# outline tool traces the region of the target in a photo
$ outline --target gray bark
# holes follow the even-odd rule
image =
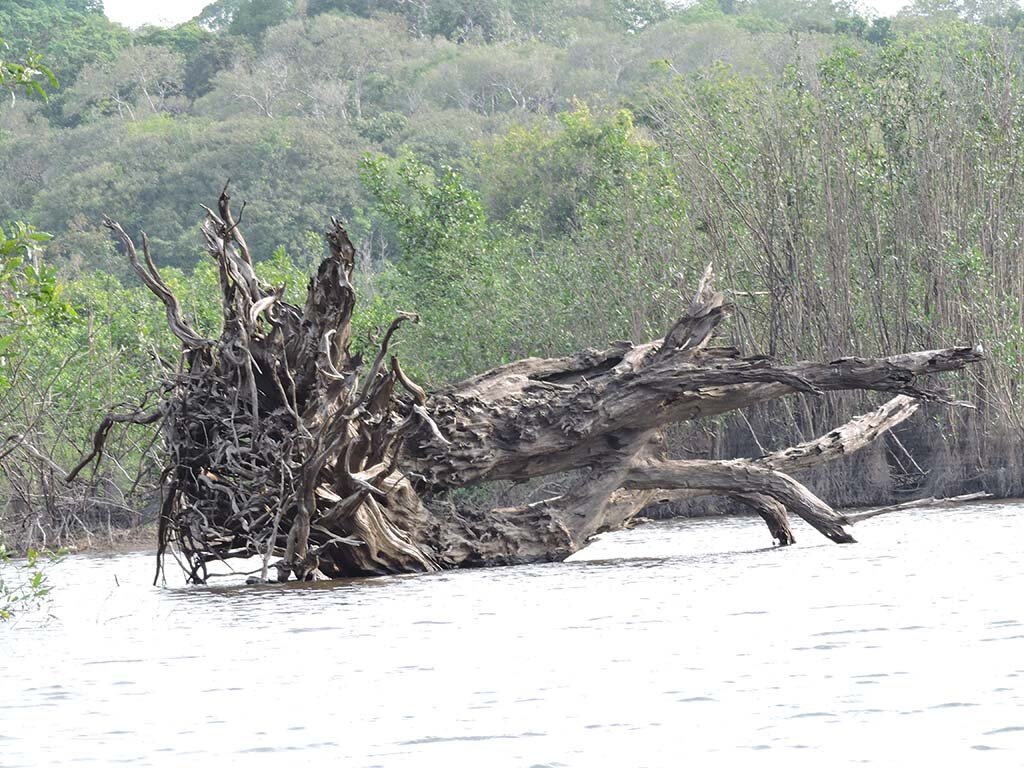
[[[665,494],[721,493],[740,499],[762,514],[779,543],[792,543],[786,511],[799,515],[834,542],[850,542],[849,522],[786,473],[857,450],[912,413],[918,400],[939,398],[923,381],[933,373],[956,370],[980,359],[980,351],[962,347],[870,359],[854,358],[787,364],[710,346],[715,329],[731,312],[707,271],[690,306],[662,339],[639,345],[626,342],[561,358],[520,360],[428,394],[408,378],[388,348],[402,321],[417,322],[414,315],[399,315],[385,333],[375,358],[365,367],[348,350],[355,295],[351,278],[356,252],[338,221],[326,235],[330,252],[311,281],[303,308],[282,301],[283,289],[261,282],[225,191],[202,227],[208,248],[219,267],[224,325],[219,339],[206,339],[189,327],[143,242],[144,264],[124,229],[108,220],[139,277],[166,306],[170,328],[182,342],[181,374],[172,378],[156,414],[112,414],[98,434],[95,449],[72,474],[101,452],[104,437],[115,422],[160,418],[168,453],[160,528],[159,557],[174,549],[192,581],[205,581],[209,561],[261,555],[265,572],[273,559],[280,579],[398,573],[562,559],[585,545],[594,534],[627,526],[644,506]],[[716,415],[797,392],[811,394],[844,389],[874,390],[899,395],[881,408],[818,439],[753,461],[674,461],[666,458],[660,428],[675,422]],[[447,491],[492,480],[534,478],[571,470],[581,478],[566,494],[527,506],[507,509],[464,509],[441,500]]]

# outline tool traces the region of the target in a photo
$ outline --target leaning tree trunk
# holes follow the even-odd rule
[[[303,308],[282,301],[283,289],[261,282],[225,191],[202,227],[207,246],[219,268],[224,327],[218,339],[207,339],[191,328],[153,261],[144,235],[141,264],[133,241],[115,221],[105,221],[122,243],[135,272],[166,307],[169,327],[182,343],[182,361],[157,409],[146,413],[112,413],[99,428],[93,448],[68,479],[101,453],[105,436],[116,422],[162,422],[169,458],[163,474],[158,557],[174,552],[192,581],[205,581],[210,561],[259,556],[264,579],[273,566],[279,580],[380,574],[558,560],[582,548],[595,534],[624,527],[651,501],[705,494],[730,495],[757,510],[781,545],[794,541],[786,513],[795,513],[834,542],[851,542],[850,523],[787,473],[856,450],[915,411],[917,401],[938,397],[918,382],[926,375],[958,369],[980,359],[980,350],[962,347],[875,359],[850,358],[783,365],[763,357],[742,357],[736,349],[708,347],[714,331],[731,309],[712,288],[710,266],[690,307],[662,339],[638,346],[627,342],[558,359],[523,359],[429,394],[408,378],[388,346],[401,323],[419,318],[401,312],[382,335],[375,357],[366,363],[350,352],[350,326],[355,300],[351,277],[356,251],[337,220],[327,234],[329,253],[310,282]],[[670,423],[716,415],[793,393],[815,394],[842,389],[876,390],[898,395],[879,409],[809,443],[754,460],[676,461],[666,459],[660,430]],[[465,509],[444,500],[446,491],[498,479],[526,479],[575,470],[579,481],[565,494],[519,508]]]

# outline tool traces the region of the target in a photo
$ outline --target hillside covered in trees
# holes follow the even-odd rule
[[[1002,495],[1024,495],[1024,413],[1018,401],[1024,374],[1024,84],[1023,13],[1013,4],[920,2],[893,18],[865,19],[853,6],[824,0],[708,0],[680,7],[653,0],[383,0],[220,0],[178,28],[128,30],[108,21],[96,0],[13,0],[0,6],[1,59],[26,60],[38,53],[59,83],[45,98],[11,89],[0,106],[0,227],[25,233],[21,255],[61,298],[62,311],[38,313],[27,323],[5,313],[0,364],[2,535],[11,544],[53,544],[135,521],[152,506],[156,479],[153,431],[139,425],[111,436],[106,465],[68,488],[60,479],[90,447],[93,431],[111,402],[145,406],[156,372],[175,356],[160,310],[136,280],[101,220],[110,214],[133,235],[146,230],[155,258],[199,331],[216,337],[218,276],[201,243],[200,224],[228,178],[263,277],[299,297],[324,248],[321,233],[334,215],[344,220],[359,254],[355,350],[400,309],[420,313],[423,323],[402,333],[402,362],[419,381],[437,386],[525,356],[555,356],[620,338],[646,342],[669,327],[710,261],[736,310],[727,342],[789,362],[981,343],[987,361],[950,383],[949,399],[969,401],[975,409],[927,406],[873,448],[804,479],[836,506],[983,490]],[[828,394],[760,405],[745,414],[692,423],[669,434],[669,451],[679,458],[757,456],[811,438],[876,405],[859,395]],[[528,503],[536,488],[495,483],[469,492]]]

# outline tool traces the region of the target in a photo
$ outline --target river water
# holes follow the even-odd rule
[[[664,522],[605,537],[569,563],[296,586],[151,587],[152,556],[71,557],[54,568],[51,618],[28,616],[0,629],[0,766],[106,765],[371,766],[642,766],[717,765],[1024,766],[1024,504],[1003,503],[899,513],[857,525],[858,545],[835,546],[797,522],[795,547],[767,549],[768,533],[758,518]]]

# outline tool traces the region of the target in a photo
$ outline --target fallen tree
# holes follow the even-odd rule
[[[639,345],[626,342],[561,358],[520,360],[428,394],[408,377],[388,347],[401,324],[419,319],[401,312],[381,336],[372,360],[363,361],[350,350],[351,319],[356,299],[351,278],[356,253],[341,223],[334,221],[326,236],[329,252],[310,281],[304,307],[283,301],[283,288],[262,283],[225,191],[202,225],[206,245],[219,270],[224,327],[218,339],[205,338],[188,325],[177,299],[160,276],[143,234],[141,262],[133,239],[114,220],[105,222],[122,244],[135,273],[165,305],[169,327],[182,344],[180,367],[168,378],[160,405],[148,412],[112,412],[100,426],[92,450],[70,474],[69,481],[102,453],[104,440],[115,423],[162,423],[169,458],[162,479],[158,561],[174,552],[191,581],[205,582],[210,561],[261,556],[263,579],[274,566],[279,580],[414,572],[564,559],[599,533],[626,527],[647,504],[667,496],[725,494],[756,509],[779,544],[793,543],[787,513],[796,514],[834,542],[854,542],[846,527],[850,523],[787,473],[858,449],[912,413],[920,400],[940,399],[923,379],[979,361],[981,350],[961,347],[874,359],[854,358],[786,364],[709,345],[716,327],[732,310],[713,287],[710,266],[690,306],[662,339]],[[849,389],[872,390],[898,395],[880,408],[816,440],[756,460],[682,461],[666,459],[661,429],[671,423],[712,416],[791,394]],[[448,491],[500,479],[522,480],[571,471],[578,477],[567,493],[522,507],[493,509],[468,508],[447,500]]]

